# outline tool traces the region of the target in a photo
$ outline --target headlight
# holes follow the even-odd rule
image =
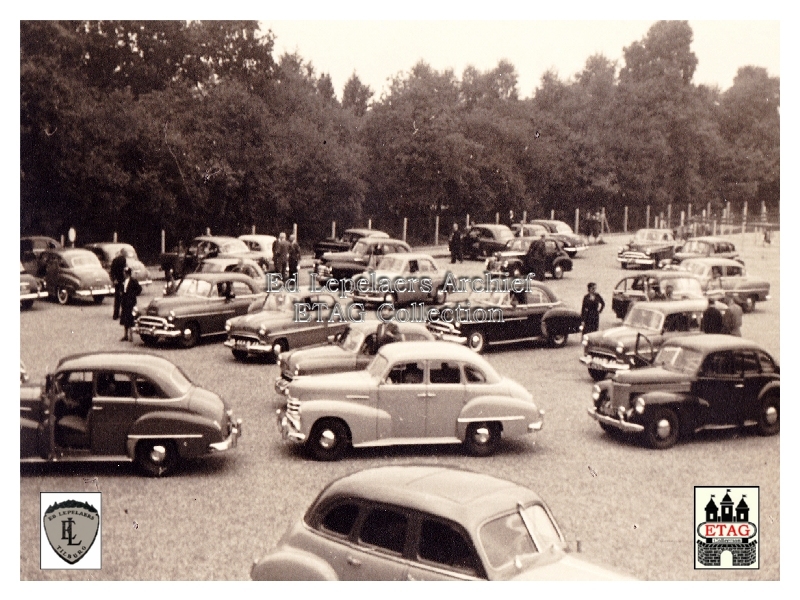
[[[625,350],[625,347],[623,343],[621,342],[619,342],[616,346],[616,352],[619,354],[623,354]]]
[[[648,248],[644,250],[644,253],[649,256],[651,253],[651,249]]]
[[[294,376],[298,376],[300,372],[300,368],[299,365],[296,365],[293,371]]]
[[[507,259],[506,261],[503,261],[502,266],[503,269],[507,268],[509,263],[508,263]]]
[[[643,397],[639,396],[634,401],[634,411],[638,414],[643,414],[645,409],[645,401]]]
[[[261,336],[265,335],[267,330],[265,325],[263,325],[259,328],[258,332]]]
[[[168,321],[171,322],[174,320],[175,316],[175,312],[172,310],[170,310],[168,314]]]
[[[596,401],[600,398],[601,390],[599,386],[600,385],[594,385],[592,391],[592,399]]]
[[[225,331],[228,332],[229,332],[231,328],[230,321],[226,321],[225,324]]]

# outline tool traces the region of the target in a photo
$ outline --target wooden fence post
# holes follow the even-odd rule
[[[407,232],[407,217],[403,217],[403,222],[402,241],[406,242]]]
[[[628,205],[624,206],[623,227],[623,232],[627,234],[628,228]]]
[[[331,236],[332,238],[336,238],[336,223],[335,219],[332,223]]]
[[[439,215],[436,215],[435,220],[435,224],[434,245],[438,247],[439,229],[440,219]]]
[[[160,241],[161,245],[161,254],[164,254],[166,250],[165,249],[165,230],[161,229],[161,237]]]
[[[579,221],[579,217],[580,209],[576,207],[575,212],[575,226],[574,231],[577,233],[581,232],[580,231],[579,226],[580,222]]]

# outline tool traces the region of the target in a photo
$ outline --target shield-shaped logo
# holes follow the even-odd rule
[[[74,500],[67,500],[55,503],[48,507],[43,516],[43,525],[49,544],[57,555],[72,566],[83,558],[92,546],[97,536],[100,524],[100,517],[98,511],[91,504]]]

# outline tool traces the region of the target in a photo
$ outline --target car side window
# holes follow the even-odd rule
[[[464,371],[465,377],[467,382],[472,383],[486,383],[487,379],[485,373],[478,368],[472,365],[464,365]]]
[[[735,374],[734,365],[734,361],[732,352],[725,351],[712,354],[707,357],[704,366],[703,373],[708,376],[730,376]]]
[[[761,372],[766,373],[774,373],[776,370],[775,364],[771,357],[765,353],[761,352],[758,352],[758,358],[761,368]]]
[[[426,519],[421,523],[418,551],[418,556],[420,560],[446,566],[468,574],[476,575],[478,562],[471,543],[458,531],[454,527],[442,522]]]
[[[431,384],[457,384],[461,383],[461,373],[458,363],[441,361],[431,361],[429,364],[429,380]]]
[[[530,305],[539,304],[546,304],[550,302],[549,298],[546,295],[542,290],[538,289],[532,289],[526,293],[526,304]]]
[[[406,515],[394,510],[380,508],[376,508],[371,510],[362,524],[359,537],[360,542],[397,555],[402,555],[405,546],[406,534],[408,526],[408,519]]]
[[[742,373],[746,375],[759,374],[761,371],[760,361],[754,352],[750,351],[736,353],[736,363],[735,367],[737,373]]]
[[[423,382],[424,364],[415,362],[398,364],[393,367],[388,378],[389,382],[396,384],[419,384]]]
[[[343,503],[335,506],[328,511],[321,520],[320,526],[323,530],[346,537],[349,536],[356,522],[359,512],[359,505],[354,503]]]
[[[104,397],[129,398],[133,398],[133,387],[131,379],[129,375],[121,373],[105,372],[101,372],[97,374],[96,383],[96,395]]]
[[[138,398],[165,398],[167,397],[158,386],[151,381],[141,376],[136,376],[134,380],[136,390]]]
[[[664,327],[664,331],[669,332],[682,332],[689,331],[691,322],[689,316],[684,313],[676,313],[674,314],[670,314],[665,317]]]

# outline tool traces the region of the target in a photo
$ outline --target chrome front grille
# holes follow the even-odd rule
[[[290,398],[287,403],[286,413],[290,416],[298,420],[300,416],[300,401],[295,399]]]
[[[140,316],[137,321],[138,326],[157,328],[164,328],[168,326],[168,322],[166,318],[151,316]]]

